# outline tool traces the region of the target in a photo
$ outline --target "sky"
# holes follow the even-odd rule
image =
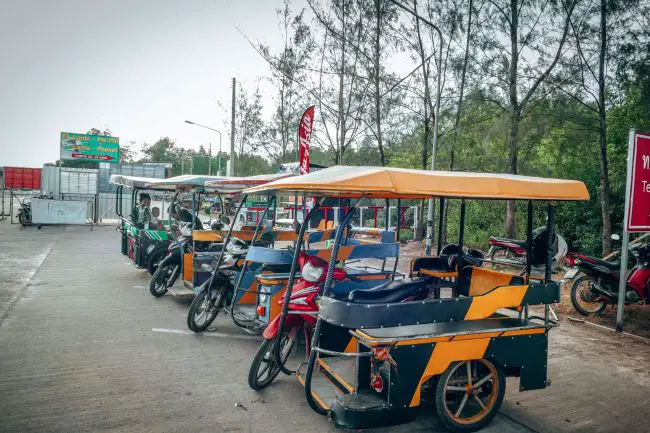
[[[0,144],[0,166],[38,167],[58,159],[61,132],[84,133],[92,128],[110,129],[120,142],[153,143],[162,136],[168,136],[184,147],[196,149],[211,142],[214,154],[220,145],[217,133],[183,123],[186,119],[221,130],[223,135],[222,150],[229,150],[227,125],[233,76],[251,90],[270,72],[266,63],[251,47],[238,28],[250,38],[278,46],[281,42],[275,9],[281,6],[281,0],[182,0],[0,0],[0,126],[2,137]]]

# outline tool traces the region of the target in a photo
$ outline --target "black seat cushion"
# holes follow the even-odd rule
[[[287,273],[291,271],[291,264],[274,264],[266,263],[261,267],[261,271],[264,271],[274,273]]]
[[[208,247],[207,251],[214,252],[218,252],[222,250],[224,244],[222,243],[211,243]]]
[[[416,278],[407,278],[400,280],[391,281],[370,289],[364,290],[354,290],[349,293],[348,297],[348,301],[355,303],[374,304],[401,302],[410,297],[420,295],[427,291],[427,286],[430,282],[430,278],[418,277]]]
[[[414,259],[411,263],[411,270],[412,274],[416,274],[421,269],[426,269],[433,270],[439,272],[450,272],[449,263],[449,255],[442,255],[439,257],[419,257]]]

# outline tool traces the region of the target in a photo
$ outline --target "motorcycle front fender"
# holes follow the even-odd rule
[[[268,324],[263,333],[263,338],[269,340],[274,339],[277,335],[279,328],[280,320],[283,315],[279,314]],[[302,323],[303,319],[296,315],[288,315],[285,321],[284,328],[285,330],[291,327],[296,327]],[[294,332],[293,330],[290,332]]]

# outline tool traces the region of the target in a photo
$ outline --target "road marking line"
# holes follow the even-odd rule
[[[152,328],[153,333],[154,332],[169,333],[173,334],[192,335],[201,335],[213,337],[226,338],[230,338],[246,340],[256,340],[260,341],[261,337],[249,335],[242,335],[226,333],[213,332],[209,332],[195,333],[191,331],[175,329],[161,328]]]

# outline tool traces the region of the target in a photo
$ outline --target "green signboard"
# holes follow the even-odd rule
[[[61,159],[70,160],[84,160],[102,162],[115,163],[119,162],[119,137],[93,135],[61,132],[60,155]]]

